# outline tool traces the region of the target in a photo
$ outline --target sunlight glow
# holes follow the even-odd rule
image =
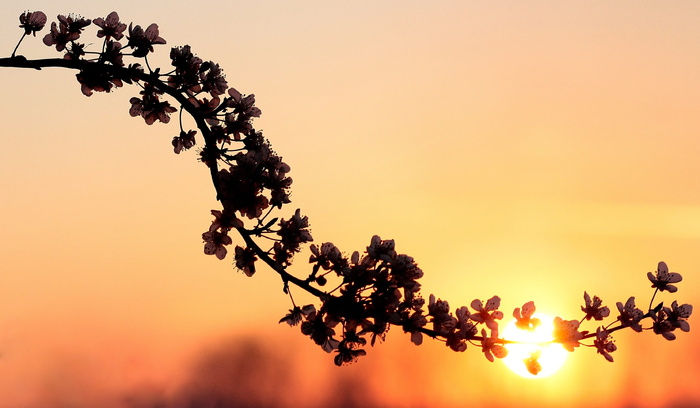
[[[504,339],[519,341],[519,344],[507,344],[508,354],[502,361],[515,373],[526,378],[544,378],[556,373],[563,365],[568,355],[567,351],[559,344],[542,344],[552,340],[553,324],[553,319],[549,316],[536,312],[533,317],[540,319],[541,323],[533,332],[516,327],[516,319],[512,320],[505,328],[502,335]]]

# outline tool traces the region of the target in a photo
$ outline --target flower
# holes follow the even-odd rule
[[[652,288],[656,288],[661,291],[667,290],[672,293],[677,292],[677,287],[670,284],[679,282],[682,280],[682,276],[678,273],[670,273],[667,266],[665,262],[659,262],[656,273],[648,272],[647,275],[648,279],[652,282]]]
[[[478,332],[476,325],[475,325],[469,321],[471,315],[468,308],[466,306],[462,306],[455,311],[457,319],[457,332],[461,338],[469,340],[476,336]]]
[[[469,321],[470,314],[468,309],[465,305],[456,310],[456,319],[455,330],[449,332],[446,336],[446,345],[456,352],[464,352],[467,348],[467,340],[470,340],[474,338],[478,331],[475,325]]]
[[[672,333],[675,329],[673,322],[668,319],[668,308],[664,308],[660,310],[655,312],[655,311],[650,312],[653,321],[652,328],[655,334],[659,334],[663,336],[667,340],[671,341],[676,339],[675,333]]]
[[[294,308],[289,310],[289,313],[282,318],[278,323],[287,322],[290,326],[294,326],[300,323],[304,317],[316,312],[314,305],[310,304],[302,307],[295,306]]]
[[[253,94],[245,96],[235,89],[231,87],[228,92],[230,99],[227,105],[229,107],[234,108],[234,113],[236,113],[247,118],[254,117],[259,117],[261,114],[261,110],[254,106],[255,102],[255,95]]]
[[[255,252],[253,248],[249,247],[244,248],[236,245],[235,252],[235,263],[236,267],[244,272],[246,276],[250,277],[254,275],[255,271],[255,262],[257,259]]]
[[[608,331],[599,327],[598,327],[596,331],[596,337],[594,340],[594,345],[596,348],[598,353],[604,356],[609,362],[613,362],[613,357],[609,353],[613,352],[617,350],[617,348],[612,339]]]
[[[687,320],[692,313],[692,305],[684,304],[678,307],[677,301],[673,301],[671,308],[664,308],[667,316],[668,320],[674,328],[679,328],[685,332],[689,332],[690,328],[689,324]]]
[[[465,339],[461,338],[458,332],[452,332],[447,334],[446,339],[446,346],[450,347],[453,351],[458,352],[462,352],[466,351],[467,347],[467,343]]]
[[[336,352],[339,353],[335,356],[334,361],[335,365],[340,366],[344,364],[351,363],[357,360],[361,356],[367,355],[364,349],[355,349],[354,343],[343,340],[339,343]]]
[[[32,34],[32,35],[36,36],[36,32],[42,30],[45,25],[47,21],[47,16],[43,12],[39,11],[31,12],[27,11],[22,13],[19,18],[21,23],[20,28],[24,28],[26,35]]]
[[[167,43],[164,39],[159,36],[158,24],[153,23],[147,27],[145,31],[138,25],[135,26],[129,25],[128,45],[134,49],[133,54],[134,57],[145,57],[149,52],[153,52],[153,45]]]
[[[329,270],[332,264],[337,263],[342,257],[340,250],[333,244],[329,242],[326,242],[321,245],[320,250],[316,245],[312,244],[310,247],[312,254],[309,259],[309,263],[316,263],[318,266],[313,269],[315,270],[321,268],[324,270]]]
[[[52,22],[50,32],[44,36],[43,41],[45,45],[50,46],[55,45],[56,51],[63,51],[68,43],[69,42],[78,38],[80,34],[73,33],[69,33],[67,25],[61,23],[57,26],[56,22]]]
[[[624,305],[620,302],[615,303],[620,314],[618,318],[622,326],[630,328],[637,332],[641,332],[642,328],[639,323],[645,314],[639,309],[636,308],[635,303],[635,297],[630,297]]]
[[[199,83],[199,78],[200,68],[202,64],[202,60],[198,57],[194,56],[189,45],[179,47],[173,47],[170,53],[170,57],[172,61],[172,65],[176,68],[176,75],[173,75],[168,78],[169,85],[178,89],[182,88],[197,93],[201,91],[201,86]]]
[[[112,38],[116,40],[120,40],[123,36],[123,32],[126,28],[126,24],[120,22],[119,17],[116,11],[112,11],[106,18],[98,18],[93,20],[93,23],[101,28],[97,33],[97,37],[101,38],[106,37],[107,39]]]
[[[538,375],[542,371],[542,367],[539,361],[541,354],[541,349],[537,349],[532,351],[529,356],[525,359],[523,361],[529,373],[533,375]]]
[[[581,310],[586,313],[585,318],[586,320],[590,320],[592,317],[596,320],[602,320],[610,314],[610,309],[606,306],[602,306],[602,300],[598,296],[594,296],[592,301],[590,297],[585,291],[584,293],[585,306],[581,306]]]
[[[536,309],[533,301],[529,301],[522,306],[522,313],[520,308],[515,308],[513,315],[516,319],[516,327],[523,330],[533,331],[541,323],[539,319],[530,317],[534,314]]]
[[[367,253],[370,258],[377,260],[381,260],[386,262],[390,262],[396,255],[395,246],[394,240],[382,240],[378,235],[374,235],[371,240],[370,246],[367,247]]]
[[[323,312],[319,313],[313,309],[306,317],[306,319],[300,326],[302,334],[310,336],[315,343],[323,348],[325,352],[330,352],[338,348],[340,342],[332,337],[335,333],[332,327],[329,326],[323,319]]]
[[[79,60],[81,56],[85,55],[84,49],[85,45],[77,42],[72,42],[68,45],[66,54],[64,55],[64,59],[71,60]]]
[[[442,334],[446,334],[452,331],[456,326],[457,320],[449,314],[449,302],[439,299],[437,299],[432,293],[429,298],[428,313],[432,318],[433,330]]]
[[[480,299],[476,299],[472,301],[471,306],[476,312],[476,313],[470,315],[471,319],[480,323],[485,323],[488,328],[492,330],[497,330],[498,326],[497,319],[502,319],[504,315],[502,312],[497,310],[500,305],[500,299],[498,296],[494,296],[487,301],[485,307]]]
[[[57,26],[56,22],[52,22],[50,31],[43,39],[44,44],[48,46],[55,45],[57,51],[63,51],[68,43],[78,39],[83,29],[91,23],[91,20],[85,19],[81,16],[71,15],[66,16],[62,15],[58,15],[59,24]]]
[[[133,97],[129,100],[132,105],[129,112],[132,117],[140,116],[145,120],[146,124],[151,125],[157,120],[163,123],[168,123],[170,119],[170,114],[178,110],[167,101],[160,101],[159,97],[162,93],[149,83],[146,83],[143,90],[140,93],[143,97]]]
[[[211,210],[211,213],[215,218],[211,225],[209,229],[211,231],[219,230],[226,232],[234,228],[239,228],[244,226],[243,222],[234,215],[225,211],[215,210]]]
[[[76,75],[77,80],[81,85],[81,91],[84,95],[90,97],[93,93],[93,91],[104,92],[110,92],[113,87],[120,87],[124,84],[121,79],[113,76],[103,70],[88,69],[86,66],[86,69],[81,70]]]
[[[403,330],[407,333],[411,333],[411,342],[417,345],[421,345],[423,340],[422,332],[419,330],[427,324],[427,319],[423,316],[422,311],[414,311],[411,315],[403,325]]]
[[[384,341],[389,328],[388,322],[379,320],[375,318],[374,322],[365,324],[363,325],[363,329],[360,333],[360,335],[367,334],[371,334],[371,338],[370,342],[371,346],[374,346],[377,339]]]
[[[579,340],[583,339],[583,334],[578,331],[579,322],[574,320],[569,321],[561,319],[560,317],[555,317],[554,321],[553,340],[559,342],[567,350],[571,352],[580,345]]]
[[[300,209],[297,209],[292,217],[288,220],[282,219],[279,224],[280,228],[277,233],[281,238],[281,244],[291,252],[297,252],[299,249],[301,244],[304,243],[314,241],[308,229],[309,225],[307,216],[301,216]]]
[[[423,276],[423,271],[418,266],[413,257],[399,253],[391,262],[391,274],[396,280],[397,286],[403,288],[416,291],[416,286],[420,287],[420,284],[415,281]]]
[[[186,133],[183,131],[181,131],[179,136],[173,137],[172,144],[174,148],[174,152],[177,154],[184,150],[187,150],[192,147],[196,144],[195,136],[197,132],[195,130],[191,130]]]
[[[123,59],[123,55],[121,51],[121,43],[115,41],[111,40],[106,41],[104,49],[100,57],[100,61],[108,62],[116,66],[124,66]]]
[[[213,231],[208,231],[202,234],[202,238],[205,243],[204,249],[204,253],[208,255],[215,255],[220,261],[226,256],[227,252],[226,245],[232,244],[232,239],[225,232]]]
[[[490,337],[486,337],[486,330],[482,329],[481,333],[482,335],[482,350],[485,356],[489,361],[494,362],[494,357],[498,358],[502,358],[507,357],[508,351],[503,345],[497,344],[498,338],[498,331],[493,330]]]
[[[214,97],[219,95],[223,95],[228,87],[228,85],[222,70],[218,64],[211,61],[202,64],[200,71],[200,77],[203,91],[208,92]]]
[[[58,16],[59,21],[67,26],[68,32],[79,35],[83,29],[91,24],[91,19],[86,19],[78,15],[70,14],[66,17],[61,15]]]

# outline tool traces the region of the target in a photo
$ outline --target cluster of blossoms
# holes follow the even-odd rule
[[[635,302],[635,297],[630,297],[625,303],[617,302],[618,316],[614,321],[604,326],[597,327],[595,333],[579,330],[580,324],[585,320],[601,321],[610,315],[610,310],[599,297],[595,296],[591,299],[588,293],[584,292],[585,305],[580,308],[586,314],[580,321],[555,318],[553,336],[555,341],[562,344],[567,351],[572,351],[581,344],[581,339],[594,338],[591,346],[596,348],[597,352],[611,362],[614,360],[610,353],[616,351],[617,347],[612,338],[611,333],[620,329],[629,328],[636,332],[651,330],[668,340],[673,340],[677,337],[674,332],[677,328],[687,333],[690,329],[688,319],[692,312],[692,305],[686,304],[679,305],[677,301],[673,301],[670,307],[664,306],[663,302],[652,308],[653,303],[658,292],[665,291],[672,293],[677,292],[677,287],[671,284],[680,282],[682,278],[681,274],[669,272],[668,267],[665,262],[659,262],[655,273],[648,272],[647,276],[655,290],[650,302],[647,313],[637,308]],[[642,327],[642,321],[647,318],[651,320],[651,326],[646,328]]]
[[[278,234],[279,238],[273,250],[278,265],[286,265],[304,242],[311,240],[305,221],[298,213],[286,221],[280,221],[277,232],[265,219],[271,209],[279,208],[290,202],[289,191],[292,181],[288,176],[290,168],[272,149],[270,143],[252,125],[252,120],[261,115],[261,110],[255,106],[255,95],[245,95],[230,87],[220,66],[212,61],[205,61],[193,54],[189,46],[175,47],[169,51],[173,70],[165,73],[150,69],[147,58],[154,50],[154,46],[167,43],[160,35],[157,24],[150,24],[145,29],[137,25],[122,23],[116,11],[103,18],[89,19],[74,15],[59,15],[43,39],[44,44],[64,53],[63,59],[73,63],[65,66],[79,70],[77,77],[84,95],[90,96],[95,92],[107,92],[126,83],[140,85],[139,96],[130,98],[129,114],[134,117],[141,117],[149,126],[157,122],[168,123],[172,114],[179,111],[166,97],[174,98],[181,108],[192,116],[198,130],[184,128],[180,117],[180,133],[172,139],[173,152],[178,153],[196,146],[198,131],[204,140],[203,148],[199,152],[199,160],[209,167],[222,209],[211,211],[215,218],[208,230],[202,234],[205,253],[224,260],[233,241],[229,233],[234,229],[248,235]],[[20,17],[21,27],[25,32],[23,37],[40,31],[46,23],[46,15],[41,12],[25,12]],[[235,265],[250,276],[254,273],[256,257],[254,249],[237,246],[235,250]],[[100,28],[95,35],[102,40],[101,52],[88,52],[84,43],[79,42],[84,31],[91,23]],[[245,230],[243,222],[244,218],[257,221],[253,229]],[[127,66],[124,61],[127,56],[145,61],[145,65],[135,62]],[[125,36],[127,41],[124,45],[120,42]]]
[[[59,15],[43,39],[44,44],[64,54],[60,59],[31,61],[15,54],[23,39],[42,30],[48,21],[44,12],[23,12],[19,19],[24,32],[10,59],[2,59],[0,66],[37,68],[55,66],[79,70],[76,76],[84,95],[91,96],[95,92],[107,92],[126,83],[140,86],[139,96],[130,97],[130,116],[142,118],[148,125],[170,122],[171,115],[179,111],[179,133],[170,141],[176,154],[197,146],[197,135],[204,141],[197,158],[208,167],[221,209],[210,210],[214,220],[202,236],[205,254],[225,260],[234,241],[231,232],[236,231],[239,241],[234,250],[233,265],[247,276],[253,276],[260,261],[279,274],[292,302],[292,309],[280,321],[297,327],[326,351],[336,353],[334,361],[339,365],[349,363],[366,354],[365,345],[384,340],[390,326],[399,326],[419,346],[425,336],[443,341],[452,350],[463,353],[470,344],[479,347],[489,361],[506,356],[509,340],[499,337],[499,322],[504,317],[498,295],[484,301],[477,299],[451,312],[448,302],[430,295],[427,304],[420,294],[422,271],[412,257],[396,252],[394,241],[374,236],[364,252],[346,255],[330,242],[310,246],[311,273],[302,279],[286,271],[304,245],[313,242],[308,219],[298,209],[288,218],[271,217],[272,212],[290,203],[290,167],[273,150],[268,140],[253,127],[253,120],[261,115],[253,94],[245,95],[230,86],[219,64],[196,57],[188,45],[170,48],[171,67],[169,73],[151,69],[147,57],[155,50],[154,46],[166,44],[155,23],[145,27],[122,23],[116,11],[92,20],[75,15]],[[651,330],[669,340],[676,339],[676,328],[687,333],[693,306],[673,301],[669,307],[661,303],[652,309],[653,299],[659,291],[676,292],[681,275],[669,272],[666,263],[660,262],[656,271],[647,275],[655,291],[647,312],[637,309],[634,296],[616,306],[620,315],[611,323],[599,327],[593,332],[579,330],[584,321],[602,321],[612,313],[600,298],[584,292],[583,319],[575,320],[554,319],[553,341],[570,351],[582,345],[593,347],[610,362],[616,347],[610,334],[628,327],[637,332]],[[541,323],[534,315],[535,305],[531,300],[513,312],[517,328],[534,331]],[[92,24],[99,28],[95,36],[103,41],[100,51],[92,52],[80,40],[84,30]],[[297,306],[291,294],[290,283],[317,297],[322,304]],[[539,353],[533,353],[524,362],[531,373],[539,372]],[[196,130],[183,127],[183,111],[192,117]],[[143,61],[125,65],[126,56]],[[650,327],[642,327],[643,319],[651,319]],[[270,245],[263,249],[261,241]],[[582,343],[591,338],[592,344]]]
[[[335,363],[339,365],[353,361],[366,353],[362,347],[369,343],[373,346],[377,339],[383,340],[391,325],[399,326],[411,336],[411,341],[417,345],[422,344],[424,335],[443,340],[452,350],[462,352],[466,350],[469,342],[480,345],[485,356],[491,361],[505,356],[507,351],[498,335],[498,321],[505,315],[499,310],[500,298],[495,296],[484,302],[477,299],[471,303],[471,312],[467,306],[458,307],[452,314],[448,302],[430,295],[428,305],[419,294],[421,285],[418,281],[424,274],[411,256],[396,253],[394,240],[384,240],[375,235],[363,255],[356,251],[346,257],[333,243],[324,243],[319,247],[312,244],[309,262],[314,266],[306,281],[321,286],[327,285],[329,275],[341,280],[340,284],[321,298],[322,304],[318,310],[312,305],[301,307],[296,306],[280,321],[293,325],[301,323],[301,331],[328,352],[336,351]],[[479,325],[485,326],[479,334]]]

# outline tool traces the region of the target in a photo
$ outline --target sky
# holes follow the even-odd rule
[[[122,20],[145,26],[156,21],[167,44],[157,49],[150,63],[167,67],[170,46],[189,44],[198,56],[221,64],[230,85],[255,98],[263,113],[255,122],[292,169],[292,200],[283,217],[300,208],[309,217],[315,242],[333,242],[345,252],[365,249],[374,234],[396,241],[397,251],[413,256],[425,273],[422,292],[448,300],[453,308],[499,294],[506,313],[530,300],[549,315],[579,320],[584,291],[600,296],[615,313],[615,303],[636,295],[639,307],[646,307],[653,292],[645,275],[663,261],[685,277],[676,295],[663,294],[660,301],[699,304],[700,238],[700,114],[700,4],[696,2],[604,1],[355,1],[214,1],[201,8],[180,0],[163,3],[124,0],[115,5],[91,1],[26,1],[1,4],[0,47],[8,57],[21,35],[17,18],[25,10],[43,10],[52,21],[57,14],[76,13],[93,19],[117,10]],[[576,350],[558,374],[538,381],[518,377],[499,362],[489,364],[477,346],[456,354],[435,340],[417,347],[396,327],[358,363],[342,368],[296,329],[277,323],[291,306],[276,275],[264,268],[250,279],[225,262],[203,254],[201,236],[211,222],[210,210],[218,208],[208,175],[192,151],[175,156],[169,141],[179,132],[176,122],[149,126],[127,114],[135,87],[84,97],[72,71],[54,69],[40,71],[3,68],[0,83],[6,99],[0,115],[0,354],[0,408],[47,406],[152,408],[223,402],[254,407],[459,407],[474,404],[498,407],[686,407],[700,405],[700,340],[694,330],[671,343],[652,333],[618,332],[612,365],[592,349]],[[29,58],[55,57],[58,53],[41,44],[41,36],[24,40],[19,52]],[[297,256],[293,272],[307,273],[305,252]]]

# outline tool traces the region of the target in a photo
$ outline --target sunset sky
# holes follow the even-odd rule
[[[255,96],[263,115],[254,122],[292,169],[292,203],[279,215],[286,218],[298,207],[309,217],[315,242],[334,242],[343,252],[363,251],[374,234],[396,241],[397,251],[413,256],[424,272],[422,293],[448,300],[453,308],[499,294],[506,315],[530,300],[549,315],[580,320],[584,291],[601,297],[616,315],[615,303],[636,295],[638,307],[646,309],[653,291],[645,275],[663,261],[684,277],[676,294],[662,294],[658,301],[700,304],[700,1],[328,1],[102,2],[41,0],[0,4],[0,56],[9,57],[22,32],[17,18],[24,10],[43,10],[53,22],[57,14],[76,13],[95,19],[116,10],[124,23],[157,24],[165,41],[148,62],[168,68],[169,47],[188,44],[199,57],[221,64],[232,87]],[[700,338],[692,315],[691,331],[670,342],[652,333],[617,332],[613,364],[586,347],[575,351],[558,374],[538,381],[518,377],[500,362],[488,363],[477,345],[457,354],[435,340],[416,348],[398,327],[356,364],[340,368],[296,328],[277,323],[291,306],[278,277],[266,268],[249,278],[224,261],[203,254],[201,236],[211,223],[210,209],[219,208],[207,172],[192,150],[175,156],[169,141],[179,132],[177,121],[149,126],[129,115],[129,98],[139,94],[135,86],[83,97],[73,71],[54,69],[40,71],[0,68],[0,87],[5,98],[0,121],[0,408],[50,407],[169,408],[217,397],[256,407],[461,407],[473,405],[496,407],[687,407],[700,405]],[[18,53],[31,59],[61,56],[41,43],[45,31],[25,39]],[[308,250],[297,256],[293,272],[308,273]],[[83,36],[99,50],[94,24]]]

